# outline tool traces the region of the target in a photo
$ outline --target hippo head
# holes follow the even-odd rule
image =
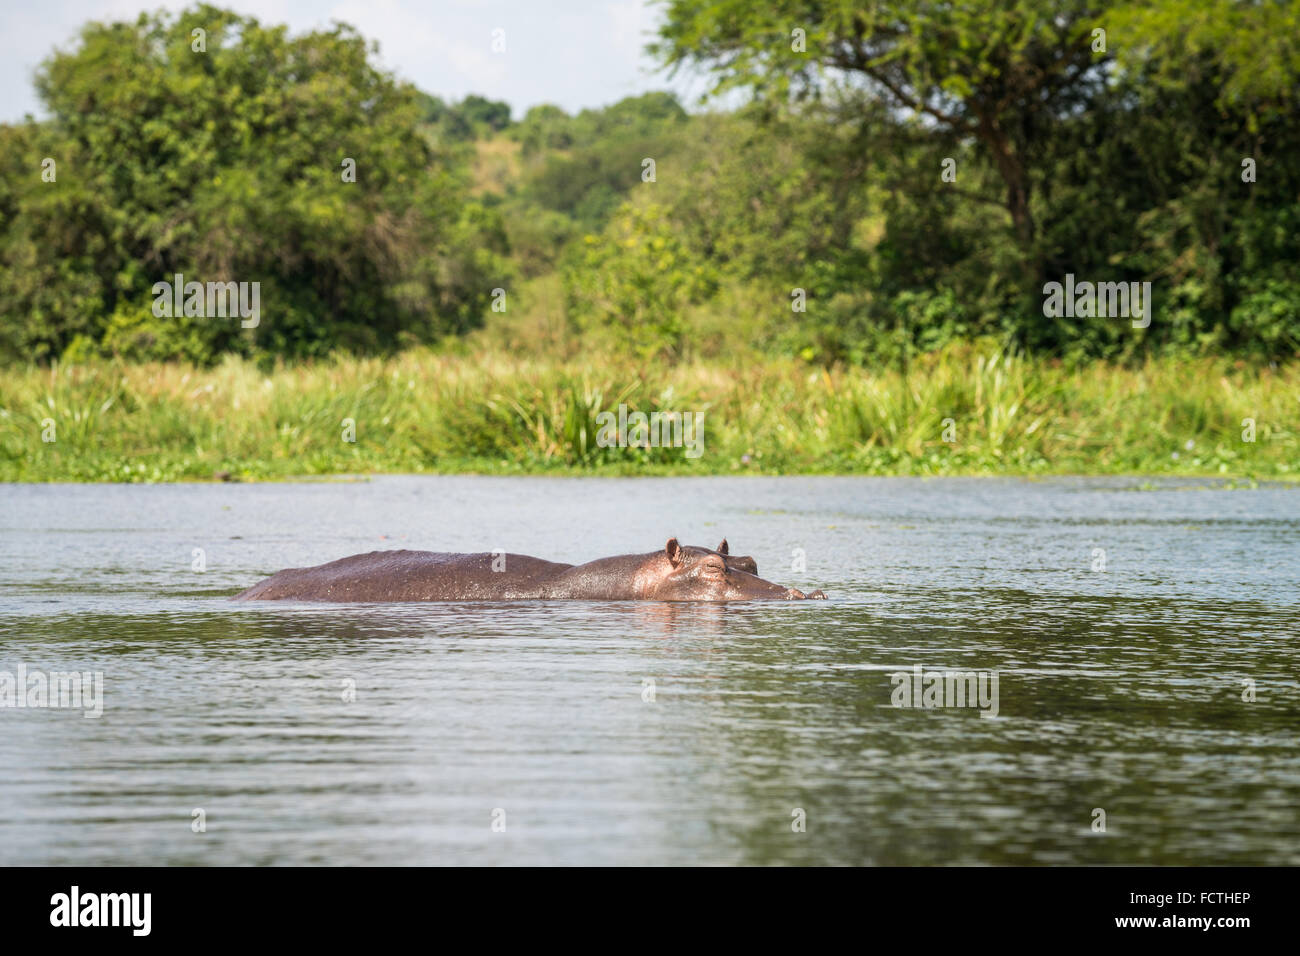
[[[681,547],[675,537],[667,541],[664,553],[668,562],[665,573],[660,574],[650,585],[648,598],[667,601],[724,601],[826,599],[821,590],[808,594],[767,581],[730,563],[726,552]]]
[[[707,548],[696,546],[682,546],[682,551],[691,556],[698,559],[712,553],[718,554],[723,557],[728,568],[743,571],[756,576],[758,572],[756,561],[751,556],[740,556],[730,555],[728,541],[724,538],[713,553]]]

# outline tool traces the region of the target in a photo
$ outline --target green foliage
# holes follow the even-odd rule
[[[773,177],[761,133],[742,152],[756,167],[748,177],[725,173],[693,205],[673,208],[686,231],[782,195],[786,211],[806,197],[827,199],[829,242],[818,247],[815,205],[790,216],[793,226],[716,229],[730,248],[749,239],[770,254],[793,231],[814,252],[806,265],[778,265],[783,286],[811,289],[809,311],[780,342],[804,355],[858,361],[893,350],[931,347],[955,335],[991,335],[1029,348],[1074,356],[1130,356],[1153,350],[1183,353],[1225,349],[1273,359],[1294,356],[1297,273],[1296,195],[1300,194],[1300,112],[1294,108],[1300,62],[1300,17],[1294,4],[1183,0],[1119,3],[1027,0],[936,6],[924,0],[811,4],[798,0],[671,0],[655,49],[665,63],[711,71],[717,92],[746,88],[763,108],[762,129],[784,144],[802,126],[792,175]],[[1044,317],[1042,285],[1071,273],[1092,282],[1151,281],[1158,311],[1150,329],[1136,334],[1124,320]],[[1242,182],[1243,157],[1258,163],[1257,182]],[[954,162],[955,182],[939,178],[941,163]],[[1109,30],[1108,46],[1097,46],[1097,28]],[[837,171],[853,182],[836,193]],[[712,256],[719,245],[706,235],[703,247]],[[869,161],[854,163],[844,144]]]
[[[939,7],[927,0],[669,0],[654,49],[667,66],[704,69],[735,108],[689,114],[671,93],[649,93],[571,115],[553,104],[531,107],[516,124],[508,104],[472,94],[456,104],[415,90],[374,68],[364,40],[346,25],[300,36],[212,6],[85,27],[75,48],[52,55],[36,79],[54,120],[0,127],[0,361],[83,361],[99,355],[212,363],[230,352],[261,362],[371,353],[452,340],[482,326],[491,292],[520,278],[564,292],[508,335],[514,312],[490,326],[516,348],[581,351],[589,343],[674,363],[709,355],[780,355],[818,364],[909,368],[916,356],[975,339],[1078,361],[1231,353],[1259,362],[1286,360],[1300,351],[1300,6],[1227,0],[987,0]],[[1157,314],[1144,331],[1123,320],[1044,316],[1043,285],[1070,274],[1088,282],[1152,282]],[[260,281],[262,322],[154,315],[152,285],[179,273],[193,281]],[[356,160],[357,182],[342,182],[342,159]],[[57,161],[57,182],[41,181],[44,158]],[[193,51],[191,29],[206,29],[207,51]],[[1107,30],[1107,49],[1094,49],[1096,28]]]
[[[441,145],[472,142],[478,133],[465,113],[439,98],[418,90],[415,95],[420,112],[420,120],[431,133],[434,141]]]
[[[524,156],[532,156],[548,150],[565,150],[573,145],[575,135],[571,118],[559,107],[552,104],[542,104],[529,109],[520,122],[511,132],[512,137],[520,142]]]
[[[508,232],[511,261],[523,277],[530,278],[545,274],[554,270],[571,242],[580,236],[580,228],[571,217],[549,209],[540,209],[523,202],[516,201],[502,207],[501,212]]]
[[[502,101],[493,101],[472,93],[460,102],[458,110],[472,127],[497,132],[506,129],[511,123],[511,111],[509,105]]]
[[[710,265],[697,256],[673,233],[662,209],[656,205],[625,205],[602,235],[588,235],[564,270],[566,302],[569,316],[580,332],[603,338],[619,347],[647,357],[682,355],[687,331],[682,321],[683,310],[691,304],[705,300],[717,290],[717,275]]]
[[[598,232],[633,189],[641,185],[645,158],[653,159],[657,165],[667,165],[680,148],[682,131],[689,119],[674,96],[662,92],[626,98],[602,110],[585,110],[566,122],[552,110],[526,117],[519,134],[525,150],[537,151],[541,142],[566,142],[572,146],[537,156],[537,162],[522,191],[527,200],[571,217],[583,232]]]
[[[908,370],[817,369],[790,360],[666,364],[589,351],[581,368],[494,351],[452,357],[416,350],[383,359],[338,357],[263,371],[253,362],[229,355],[216,367],[109,362],[0,369],[0,481],[155,481],[210,478],[263,479],[315,474],[384,472],[747,473],[969,474],[1134,473],[1296,479],[1298,464],[1294,411],[1300,366],[1275,372],[1240,369],[1222,360],[1150,360],[1133,369],[1096,362],[1079,371],[981,343],[915,357]],[[702,456],[688,459],[681,448],[600,447],[596,416],[622,404],[634,411],[703,412]],[[344,418],[356,422],[355,442],[340,441]],[[1255,441],[1243,440],[1243,420],[1256,422]]]
[[[1114,5],[1109,21],[1114,32],[1136,41],[1125,44],[1131,50],[1121,65],[1138,72],[1161,88],[1180,93],[1204,64],[1221,79],[1214,93],[1214,102],[1224,113],[1248,112],[1252,132],[1258,120],[1294,110],[1300,90],[1295,80],[1300,72],[1300,8],[1293,2],[1239,2],[1235,0],[1138,0]]]
[[[83,29],[77,49],[52,55],[37,77],[38,89],[55,118],[52,126],[5,130],[4,236],[0,236],[0,323],[5,351],[16,357],[57,356],[74,341],[89,339],[133,357],[174,356],[209,362],[222,352],[316,355],[338,347],[366,351],[458,333],[474,325],[505,268],[484,258],[505,246],[466,204],[463,176],[440,162],[419,133],[416,95],[370,65],[364,40],[347,26],[301,36],[202,5],[175,16],[143,14],[135,23],[91,24]],[[152,285],[180,273],[192,281],[260,282],[263,316],[256,329],[223,319],[159,319],[149,314]],[[57,159],[57,181],[40,181],[42,154]],[[206,51],[192,50],[191,30],[206,29]],[[344,182],[344,160],[356,161],[356,182]]]
[[[420,112],[420,119],[434,134],[437,143],[467,143],[511,127],[511,108],[503,101],[494,101],[472,93],[457,104],[450,104],[440,98],[417,90],[415,96]]]

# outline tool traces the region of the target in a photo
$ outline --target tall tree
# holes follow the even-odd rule
[[[715,93],[740,86],[783,101],[850,87],[884,100],[900,117],[935,127],[957,139],[978,141],[986,150],[1004,186],[1002,200],[1029,273],[1037,273],[1036,226],[1031,201],[1034,189],[1033,160],[1036,146],[1051,135],[1057,119],[1076,109],[1103,81],[1109,54],[1093,39],[1101,4],[1084,0],[975,0],[958,4],[920,0],[865,2],[861,0],[669,0],[667,16],[652,50],[670,67],[701,66],[715,75]]]
[[[70,50],[56,52],[41,66],[35,82],[53,120],[3,137],[20,153],[0,155],[0,205],[0,351],[35,358],[60,355],[80,336],[109,352],[207,361],[228,350],[309,356],[340,346],[365,352],[457,332],[477,324],[501,273],[493,252],[504,248],[491,221],[467,198],[463,175],[421,137],[416,91],[379,69],[365,39],[345,24],[299,35],[211,5],[198,5],[176,14],[142,14],[132,22],[88,23]],[[156,315],[152,287],[178,273],[197,282],[257,281],[266,318],[254,327],[197,316]],[[44,156],[56,162],[57,176],[45,182],[40,175]]]

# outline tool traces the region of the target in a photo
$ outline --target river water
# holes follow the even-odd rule
[[[370,480],[277,484],[0,486],[0,676],[75,671],[103,675],[98,704],[0,707],[0,864],[668,864],[672,863],[1019,864],[1300,864],[1300,487],[1227,488],[1177,481],[792,478],[582,479],[393,476]],[[634,603],[349,606],[232,604],[225,598],[273,571],[382,548],[516,552],[572,562],[661,547],[669,536],[756,557],[762,577],[830,595],[830,601],[719,606]],[[956,707],[953,697],[901,696],[933,685],[930,671],[976,672],[987,695]]]

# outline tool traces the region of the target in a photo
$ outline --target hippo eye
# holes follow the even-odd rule
[[[715,575],[725,574],[726,570],[726,566],[724,562],[716,560],[706,560],[703,565],[703,570],[706,574]]]

